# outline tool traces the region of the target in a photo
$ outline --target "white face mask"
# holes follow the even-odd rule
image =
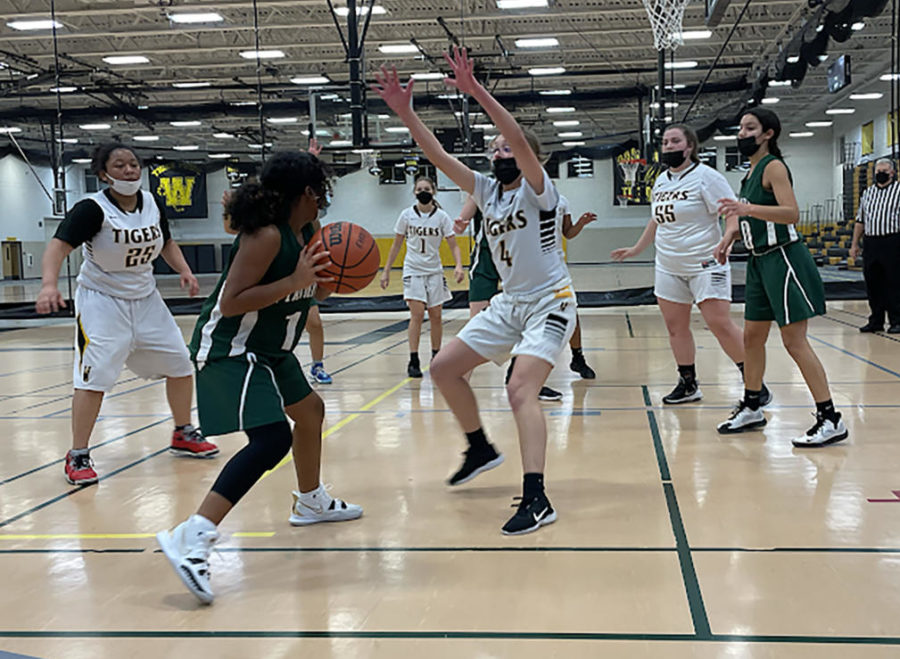
[[[116,192],[125,196],[135,195],[141,189],[141,180],[139,179],[134,181],[120,180],[113,178],[107,174],[107,178],[111,188]]]

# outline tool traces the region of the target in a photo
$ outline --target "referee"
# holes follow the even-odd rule
[[[849,254],[854,260],[859,256],[859,238],[865,233],[865,247],[863,255],[863,271],[871,313],[867,323],[859,328],[861,332],[883,332],[886,311],[889,323],[888,334],[900,334],[900,183],[896,179],[894,164],[891,159],[882,158],[875,163],[875,185],[866,189],[861,196]]]

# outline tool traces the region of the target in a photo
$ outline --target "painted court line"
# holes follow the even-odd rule
[[[322,441],[368,411],[382,401],[413,380],[413,378],[407,377],[368,402],[362,406],[359,410],[344,417],[333,425],[328,427],[322,434]],[[288,453],[275,467],[265,473],[259,480],[263,480],[286,464],[292,461],[292,454]],[[427,370],[427,366],[423,371],[423,373]]]
[[[450,640],[506,640],[609,641],[680,642],[696,643],[799,644],[862,646],[877,645],[900,646],[900,636],[852,636],[711,634],[702,638],[694,634],[669,633],[563,632],[507,632],[442,630],[430,631],[359,631],[325,630],[208,630],[119,630],[113,631],[81,630],[52,631],[44,630],[0,630],[0,638],[118,638],[146,639],[163,638],[204,639],[265,639],[270,638],[303,639]]]

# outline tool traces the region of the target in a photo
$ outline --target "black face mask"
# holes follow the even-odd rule
[[[760,145],[756,143],[756,138],[754,137],[737,138],[737,146],[740,153],[746,157],[751,157],[760,149]]]
[[[433,193],[426,191],[421,191],[416,194],[417,201],[423,205],[427,205],[431,203],[433,199]]]
[[[494,174],[498,181],[505,185],[511,184],[521,175],[521,171],[517,166],[515,158],[498,158],[492,162],[492,169]]]
[[[680,166],[685,162],[686,158],[683,151],[661,152],[661,162],[670,168],[676,168]]]
[[[891,177],[888,172],[880,171],[875,174],[875,179],[876,183],[881,184],[885,184],[889,182]]]

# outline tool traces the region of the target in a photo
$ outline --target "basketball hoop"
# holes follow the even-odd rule
[[[638,170],[642,165],[646,164],[644,160],[640,159],[629,159],[618,162],[625,182],[628,186],[632,186],[635,184]]]
[[[374,176],[380,175],[381,170],[377,163],[377,154],[374,150],[368,149],[358,151],[361,158],[361,169],[368,172]]]
[[[626,195],[617,195],[616,197],[617,203],[620,207],[624,207],[627,206],[630,198]]]
[[[642,0],[648,15],[654,36],[654,45],[657,50],[670,49],[676,48],[683,43],[682,30],[682,24],[685,7],[689,0]]]

